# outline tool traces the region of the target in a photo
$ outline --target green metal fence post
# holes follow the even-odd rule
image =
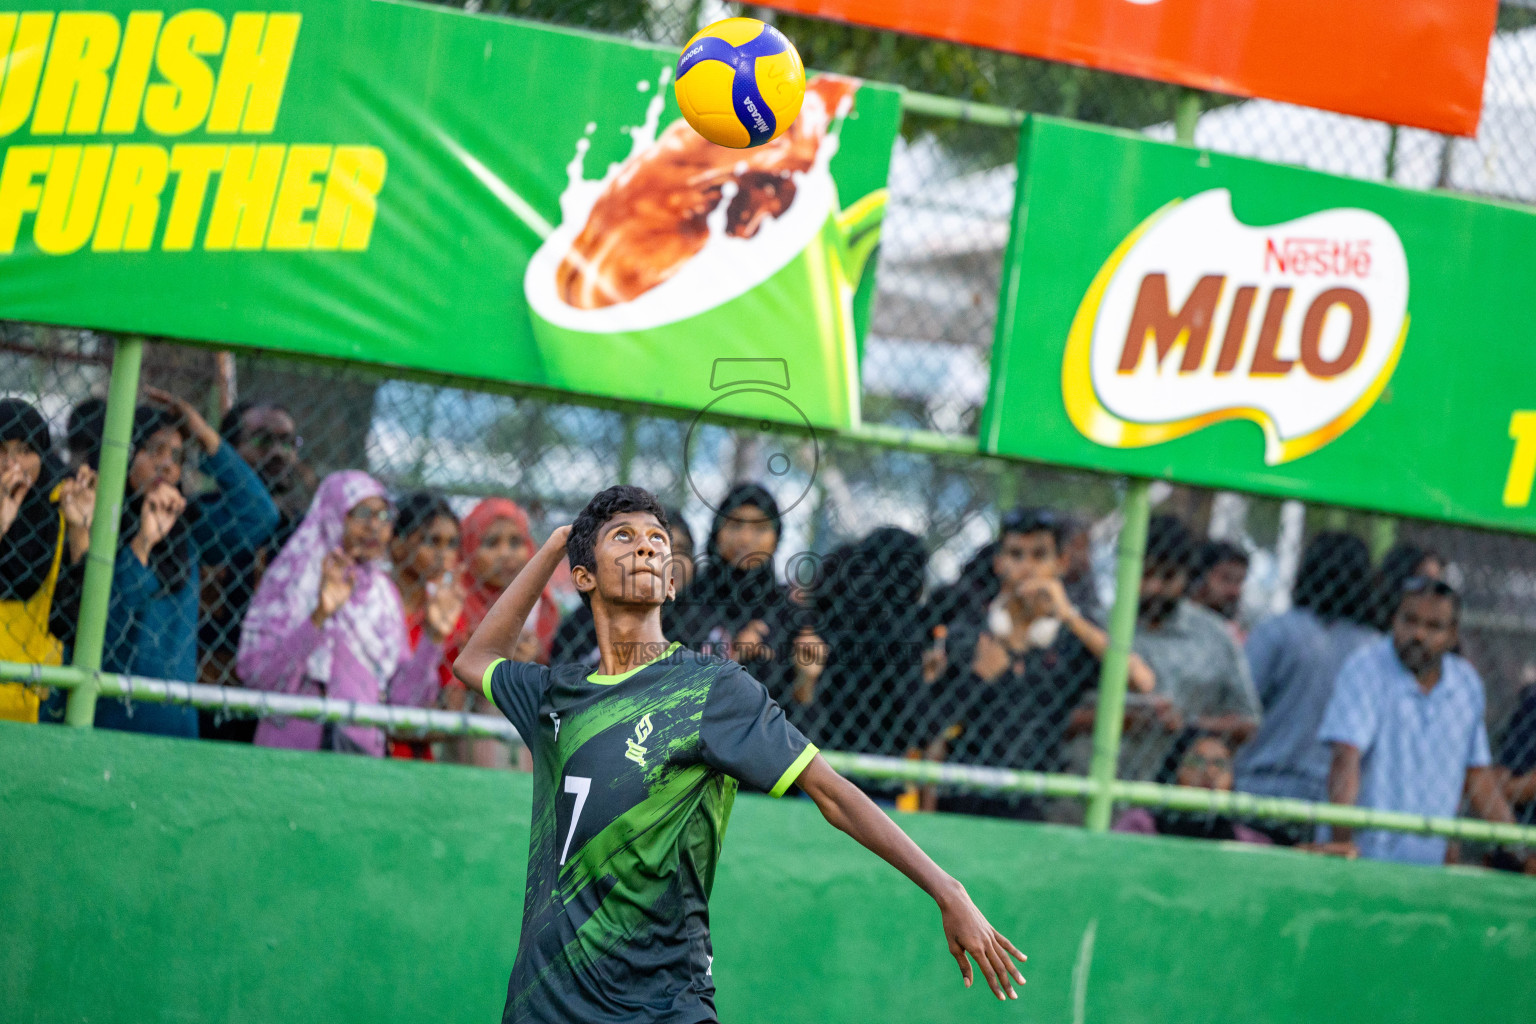
[[[137,337],[122,337],[115,344],[99,464],[97,491],[73,659],[74,667],[95,674],[101,667],[109,602],[124,494],[144,339]],[[77,727],[91,727],[99,685],[93,677],[70,692],[65,723]]]
[[[1109,624],[1109,645],[1102,662],[1094,730],[1090,779],[1092,786],[1086,817],[1086,825],[1090,830],[1105,831],[1109,827],[1122,729],[1131,647],[1137,620],[1148,523],[1150,513],[1149,480],[1131,479],[1122,506],[1123,522],[1119,536],[1115,596]]]
[[[1184,144],[1193,145],[1195,141],[1195,131],[1202,105],[1202,97],[1200,92],[1186,88],[1179,97],[1175,112],[1175,140]]]

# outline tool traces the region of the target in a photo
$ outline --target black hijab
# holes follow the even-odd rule
[[[880,527],[859,542],[834,551],[825,564],[816,600],[822,623],[822,635],[829,645],[829,659],[818,689],[818,731],[828,743],[840,749],[899,755],[911,745],[925,743],[931,699],[922,684],[922,649],[935,622],[930,607],[922,602],[928,554],[924,540],[898,527]]]
[[[0,600],[28,601],[46,581],[59,540],[59,511],[50,494],[62,475],[62,468],[51,452],[51,433],[43,416],[29,403],[16,399],[0,400],[0,444],[19,440],[42,458],[40,475],[22,499],[16,518],[0,539]]]
[[[676,629],[685,642],[695,645],[711,640],[711,634],[721,630],[732,636],[749,622],[760,618],[769,628],[769,643],[781,641],[788,607],[787,592],[778,583],[772,557],[744,566],[731,565],[721,554],[717,540],[722,529],[740,509],[750,506],[762,512],[772,523],[777,534],[781,531],[779,506],[769,491],[758,484],[742,483],[732,487],[717,510],[706,545],[706,556],[698,567],[693,584],[676,600]]]

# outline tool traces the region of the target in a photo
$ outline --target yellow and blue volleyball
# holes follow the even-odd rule
[[[805,75],[801,58],[791,42],[775,28],[754,18],[738,17],[716,22],[699,31],[686,45],[677,65],[674,87],[678,104],[687,122],[705,139],[728,148],[745,149],[762,145],[785,133],[800,111],[805,91]]]

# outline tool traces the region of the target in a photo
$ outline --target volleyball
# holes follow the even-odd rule
[[[786,131],[800,112],[805,90],[805,75],[801,58],[792,43],[778,29],[754,18],[738,17],[718,21],[699,31],[686,45],[677,65],[674,89],[681,112],[691,127],[706,139],[724,147],[743,149],[764,145]]]

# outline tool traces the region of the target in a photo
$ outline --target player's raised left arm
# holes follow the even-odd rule
[[[935,900],[941,911],[942,923],[950,952],[957,960],[967,988],[972,984],[973,974],[966,953],[971,954],[998,999],[1018,998],[1012,980],[1024,985],[1024,978],[1010,957],[1026,959],[1005,936],[992,927],[970,898],[963,886],[939,867],[910,837],[860,790],[836,772],[819,753],[796,779],[796,784],[815,801],[827,821],[894,866]]]

